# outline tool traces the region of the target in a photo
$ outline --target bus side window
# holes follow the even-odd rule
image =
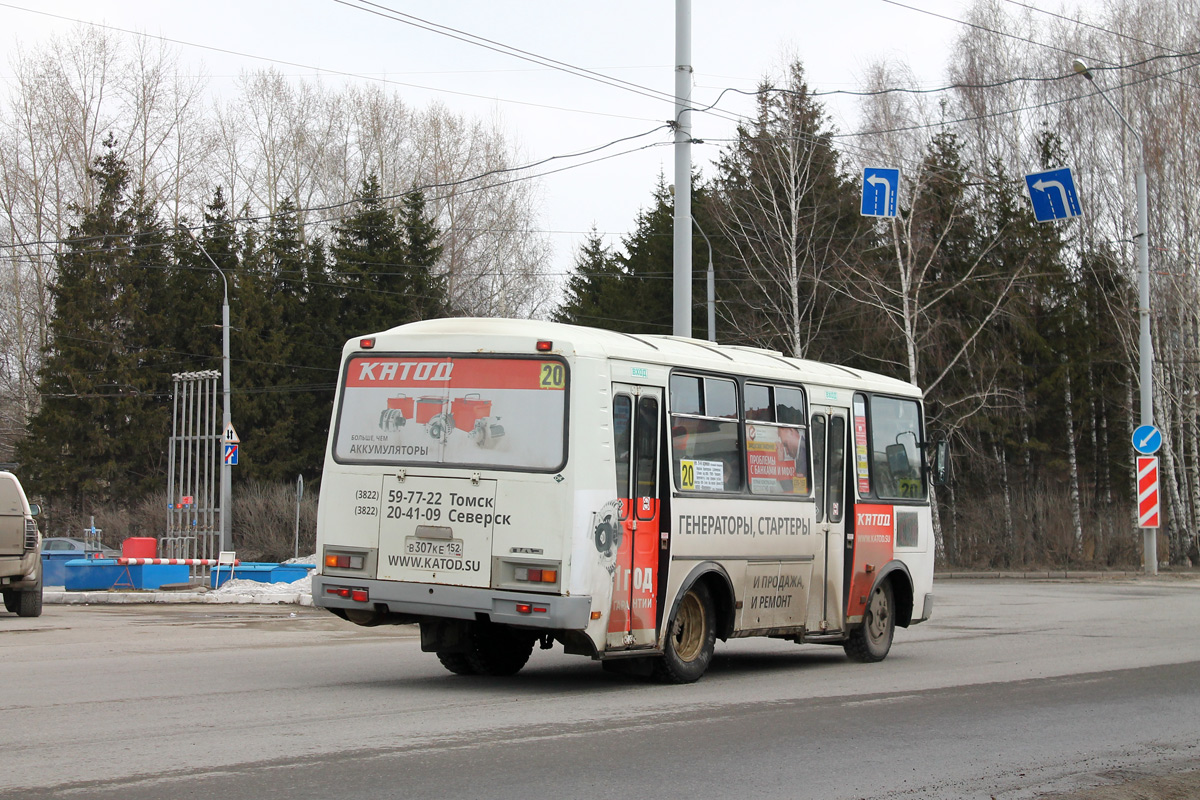
[[[638,403],[638,413],[636,441],[636,491],[635,498],[658,498],[657,485],[658,407],[658,400],[652,397],[640,397]],[[638,501],[636,513],[639,519],[652,519],[657,511]]]
[[[824,415],[814,414],[811,422],[813,457],[813,481],[816,504],[816,522],[822,522],[824,517],[826,473],[825,468],[826,434],[826,419]]]
[[[630,396],[622,394],[615,396],[613,404],[613,424],[617,496],[621,498],[630,498],[630,487],[632,416],[632,401]]]
[[[673,375],[670,380],[670,401],[673,471],[680,490],[703,492],[737,492],[743,489],[743,458],[737,384],[729,379],[683,375]]]
[[[828,507],[828,518],[831,523],[841,522],[844,510],[843,503],[845,491],[845,449],[846,443],[845,420],[841,417],[831,417],[829,428],[829,444],[827,492],[829,500]]]

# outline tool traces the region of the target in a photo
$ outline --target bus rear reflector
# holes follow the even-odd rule
[[[521,614],[540,613],[545,613],[548,611],[548,607],[535,606],[528,603],[516,603],[516,611]]]
[[[325,590],[329,594],[359,602],[369,602],[369,591],[364,588],[356,588],[329,586]]]

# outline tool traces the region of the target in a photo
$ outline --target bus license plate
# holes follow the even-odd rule
[[[462,541],[451,539],[430,540],[413,537],[407,537],[405,541],[405,554],[410,555],[423,555],[444,556],[462,558],[464,554]]]

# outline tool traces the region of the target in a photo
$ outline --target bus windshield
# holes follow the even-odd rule
[[[336,420],[333,454],[337,462],[369,464],[431,464],[454,466],[484,466],[535,471],[558,471],[565,462],[568,367],[554,358],[537,358],[362,354],[349,358],[343,377],[343,390]]]

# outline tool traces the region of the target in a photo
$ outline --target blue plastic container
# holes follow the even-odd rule
[[[308,575],[310,571],[314,569],[314,565],[308,564],[280,564],[275,567],[271,574],[271,581],[275,583],[290,583],[302,579]]]
[[[136,565],[126,566],[118,564],[116,559],[76,559],[66,561],[63,585],[67,591],[88,591],[118,589],[156,589],[164,584],[175,583],[187,583],[189,579],[189,569],[187,565]]]
[[[289,583],[304,578],[313,567],[312,565],[298,564],[288,564],[284,565],[272,562],[242,562],[233,569],[232,579],[248,580],[266,583]],[[230,578],[230,568],[227,566],[213,567],[210,577],[210,587],[217,588]]]
[[[72,560],[78,560],[81,556],[76,552],[45,552],[41,554],[43,586],[65,586],[66,580],[66,564]]]

